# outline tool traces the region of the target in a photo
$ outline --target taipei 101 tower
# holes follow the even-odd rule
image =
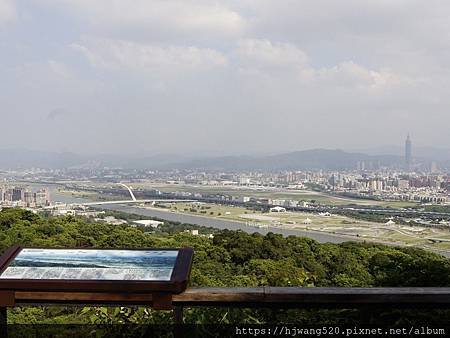
[[[412,166],[412,144],[411,139],[409,133],[405,142],[405,160],[406,168],[407,170],[411,170]]]

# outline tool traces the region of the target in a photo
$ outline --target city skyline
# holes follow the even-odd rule
[[[414,152],[406,146],[406,142],[402,146],[392,147],[387,151],[382,147],[378,149],[347,151],[336,149],[312,149],[290,152],[270,154],[236,155],[206,155],[198,154],[194,155],[182,154],[178,155],[172,154],[143,155],[135,154],[116,155],[108,154],[85,155],[70,153],[49,153],[20,150],[0,151],[0,169],[9,170],[30,170],[30,173],[38,173],[42,170],[53,169],[77,170],[102,169],[111,169],[166,170],[188,169],[221,170],[309,170],[345,170],[357,168],[362,168],[374,170],[378,168],[399,169],[410,171],[427,171],[432,167],[434,172],[439,168],[447,172],[450,170],[450,150],[436,148],[414,147]]]
[[[0,75],[4,81],[0,85],[0,117],[4,125],[17,126],[3,130],[2,148],[25,148],[31,145],[38,150],[83,153],[190,153],[276,153],[315,148],[369,148],[381,144],[398,144],[406,129],[412,133],[416,144],[446,148],[450,141],[446,127],[450,122],[447,110],[448,68],[447,55],[450,50],[447,37],[450,4],[442,3],[427,6],[420,2],[372,1],[362,4],[347,0],[338,3],[317,1],[227,1],[219,3],[201,0],[177,1],[135,1],[133,5],[105,1],[22,1],[0,0]]]

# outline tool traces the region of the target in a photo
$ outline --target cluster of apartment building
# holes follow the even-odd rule
[[[308,201],[301,201],[290,199],[274,199],[263,197],[242,196],[238,196],[227,194],[196,193],[183,191],[174,191],[176,192],[168,193],[175,197],[190,198],[195,198],[220,202],[225,202],[246,203],[257,204],[271,206],[294,207],[308,207]]]
[[[210,174],[205,174],[208,179],[204,180],[205,176],[198,173],[196,177],[200,181],[195,181],[196,184],[210,186],[233,186],[237,188],[241,187],[267,190],[271,188],[296,189],[312,188],[318,190],[352,197],[385,200],[397,200],[414,201],[424,203],[445,203],[450,201],[450,176],[442,174],[422,174],[399,172],[368,172],[362,173],[354,171],[342,172],[310,171],[304,172],[297,171],[293,172],[267,173],[249,173],[235,174],[224,177],[225,174],[217,174],[216,178]],[[216,198],[224,201],[247,202],[253,202],[290,207],[299,206],[297,201],[285,200],[268,201],[249,197],[235,197],[227,195],[217,194]],[[207,197],[200,194],[179,191],[178,196],[189,197]]]
[[[33,207],[40,207],[49,206],[51,202],[49,190],[48,188],[43,188],[36,191],[33,191],[27,188],[21,187],[11,187],[4,185],[6,186],[0,186],[0,204],[4,206],[10,206]]]
[[[445,203],[449,201],[450,186],[448,177],[443,175],[413,175],[389,173],[384,174],[380,173],[367,175],[350,174],[340,173],[333,173],[326,182],[319,183],[323,189],[337,193],[343,193],[348,196],[359,197],[363,198],[365,197],[389,200],[398,200],[415,201],[423,203]]]

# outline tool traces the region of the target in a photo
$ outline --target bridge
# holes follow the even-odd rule
[[[131,187],[123,183],[118,184],[122,186],[128,190],[130,194],[131,200],[127,200],[107,201],[100,201],[94,202],[82,203],[82,205],[87,206],[103,205],[122,204],[129,204],[150,203],[154,203],[158,202],[163,203],[189,202],[195,202],[195,200],[173,199],[144,199],[140,200],[136,199]]]
[[[136,200],[124,200],[106,201],[90,202],[84,203],[80,203],[80,205],[87,206],[105,205],[124,204],[130,204],[151,203],[170,203],[191,202],[195,202],[195,200],[191,200],[165,199],[144,199],[140,200],[134,199]]]
[[[133,201],[136,201],[136,199],[134,194],[131,188],[131,187],[128,186],[123,183],[118,183],[122,186],[126,188],[129,192]]]
[[[157,203],[172,203],[193,202],[197,202],[196,200],[180,199],[139,199],[141,200],[136,199],[131,187],[123,183],[118,184],[122,186],[127,189],[130,194],[131,200],[124,200],[102,201],[98,201],[82,203],[73,203],[75,204],[85,206],[96,206],[105,205],[124,204],[128,204]],[[49,209],[53,208],[53,206],[43,208],[45,209]]]

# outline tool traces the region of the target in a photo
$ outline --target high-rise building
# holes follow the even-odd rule
[[[50,197],[49,190],[46,188],[39,190],[35,193],[35,202],[37,206],[48,206],[50,203]]]
[[[35,199],[34,195],[31,191],[27,190],[24,193],[24,200],[23,200],[26,204],[27,206],[31,206],[35,204]]]
[[[358,161],[357,164],[357,170],[362,171],[364,171],[366,167],[366,165],[364,161]]]
[[[431,173],[435,173],[439,172],[439,168],[437,163],[433,161],[432,163],[431,161],[430,169]]]
[[[25,190],[23,188],[19,188],[17,187],[12,189],[12,201],[23,201],[24,199],[24,194]]]
[[[399,190],[403,190],[408,189],[410,185],[408,180],[403,179],[399,179],[397,182],[397,186]]]
[[[409,171],[411,169],[412,165],[412,143],[409,133],[405,142],[405,161],[406,167]]]
[[[12,190],[10,189],[6,189],[4,192],[4,201],[8,202],[12,202],[13,200],[12,194]]]

